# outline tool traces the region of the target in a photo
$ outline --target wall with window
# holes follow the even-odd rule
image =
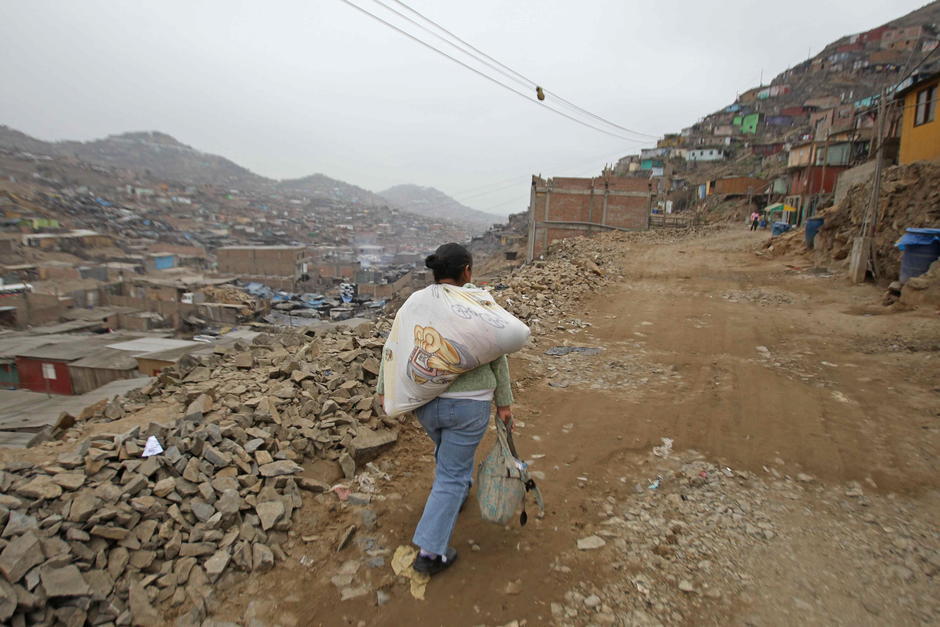
[[[940,159],[940,119],[938,119],[938,96],[940,96],[940,77],[936,77],[913,87],[904,95],[904,105],[899,162],[905,164],[921,160]]]

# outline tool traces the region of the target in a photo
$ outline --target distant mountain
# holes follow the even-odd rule
[[[432,187],[425,187],[412,184],[405,184],[392,187],[378,193],[392,204],[410,212],[425,216],[449,221],[462,223],[472,226],[476,229],[485,229],[496,223],[505,222],[505,218],[470,208],[437,189]]]
[[[272,182],[223,157],[199,151],[178,141],[170,135],[154,131],[146,132],[130,132],[86,142],[72,141],[44,142],[4,126],[0,128],[0,146],[52,155],[73,157],[90,164],[133,171],[157,179],[162,179],[188,184],[209,184],[249,189]]]
[[[180,142],[171,136],[160,132],[129,132],[87,142],[73,141],[45,142],[0,124],[0,147],[38,154],[74,158],[95,165],[126,170],[156,181],[162,180],[194,185],[207,184],[253,191],[275,192],[299,194],[313,199],[378,207],[389,206],[420,215],[469,227],[474,231],[481,232],[495,223],[502,222],[504,218],[469,208],[435,188],[412,185],[398,185],[378,194],[358,186],[317,173],[306,177],[278,181],[261,176],[223,157],[203,152]]]
[[[385,206],[390,204],[388,200],[370,191],[352,184],[317,173],[303,178],[282,180],[275,185],[280,192],[289,192],[300,193],[313,198],[320,198],[328,200],[376,206]]]

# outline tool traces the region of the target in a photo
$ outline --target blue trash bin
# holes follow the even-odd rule
[[[792,228],[792,225],[785,222],[774,222],[772,226],[771,231],[772,237],[776,237],[788,231]]]
[[[903,253],[900,272],[900,282],[904,283],[910,278],[925,274],[932,263],[940,257],[940,229],[924,228],[908,228],[896,245]]]
[[[811,249],[814,248],[814,240],[819,230],[824,222],[824,218],[820,217],[809,218],[806,222],[805,233],[805,238],[806,246]]]

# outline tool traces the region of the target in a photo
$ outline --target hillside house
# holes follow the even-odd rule
[[[894,96],[903,102],[903,115],[900,132],[900,146],[899,163],[903,165],[916,161],[940,158],[940,122],[937,115],[937,102],[940,95],[940,71],[934,71],[929,73],[917,74],[902,83]]]
[[[639,164],[638,170],[643,171],[649,171],[658,168],[662,168],[664,163],[662,159],[648,158],[642,158]]]
[[[890,29],[884,32],[880,42],[881,48],[886,49],[910,51],[916,49],[920,41],[927,33],[924,25],[916,25],[900,28]]]
[[[755,112],[740,117],[740,128],[742,133],[747,134],[756,134],[761,120],[761,114]]]
[[[711,147],[712,148],[698,148],[688,150],[686,159],[691,162],[702,162],[719,161],[724,159],[728,156],[724,149]]]
[[[753,177],[740,176],[738,177],[726,177],[706,182],[706,195],[718,195],[731,197],[736,196],[747,196],[764,194],[767,185],[767,181]]]
[[[677,133],[665,134],[662,138],[657,141],[657,148],[669,148],[681,146],[683,143],[683,139],[681,135]]]
[[[644,178],[612,176],[607,173],[600,178],[578,178],[558,177],[546,179],[533,175],[529,209],[529,226],[526,256],[529,261],[543,253],[554,240],[609,230],[645,230],[649,228],[649,217],[652,199],[650,181]]]
[[[768,157],[779,153],[784,149],[785,145],[783,142],[773,142],[771,143],[760,143],[750,144],[748,147],[751,153],[763,157]]]

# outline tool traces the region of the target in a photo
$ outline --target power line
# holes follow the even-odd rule
[[[482,57],[506,70],[506,72],[499,70],[504,75],[510,74],[516,77],[517,81],[533,89],[537,87],[538,83],[494,58],[442,26],[411,7],[401,0],[391,0],[397,4],[403,7],[448,35]],[[575,110],[622,131],[654,139],[658,138],[658,136],[630,129],[611,121],[581,107],[553,92],[543,88],[544,93],[551,95],[560,102]],[[399,15],[403,15],[389,7],[379,0],[372,0]],[[439,38],[444,39],[427,28],[417,24],[423,29]],[[478,57],[480,61],[493,68],[492,64]],[[409,17],[401,16],[414,23]],[[452,46],[460,48],[455,44],[451,43]]]
[[[528,102],[532,102],[581,125],[622,140],[638,143],[644,143],[637,139],[623,136],[598,127],[553,108],[540,101],[532,100],[529,95],[501,82],[495,78],[439,49],[408,32],[355,4],[349,0],[340,0],[342,2],[404,35],[416,42],[447,58],[486,79],[523,98]]]

